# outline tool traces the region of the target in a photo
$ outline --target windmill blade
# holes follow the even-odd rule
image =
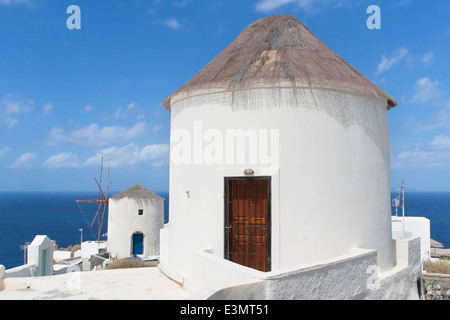
[[[107,198],[103,192],[103,189],[102,191],[101,186],[97,180],[96,178],[95,181],[96,182],[98,187],[99,187],[99,199],[100,197],[100,192],[102,196],[101,198],[103,199],[100,201],[107,201]]]
[[[92,227],[98,216],[102,205],[102,202],[99,202],[98,208],[96,213],[91,224],[91,228]]]
[[[97,184],[99,187],[99,199],[100,197],[101,186],[103,171],[103,157],[102,155],[101,161],[100,176],[99,175],[100,183],[100,184],[98,183],[96,179],[95,180]]]
[[[92,200],[76,200],[77,203],[97,203],[102,201],[103,200],[94,199]]]
[[[107,179],[106,195],[106,197],[107,197],[109,190],[110,187],[112,182],[110,182],[110,167],[108,163]]]
[[[106,205],[107,207],[109,201],[108,196],[109,189],[112,183],[109,180],[110,173],[109,164],[108,167],[107,177],[106,194],[102,188],[103,164],[103,155],[101,159],[100,176],[98,181],[96,177],[94,180],[99,188],[98,195],[98,199],[94,200],[76,200],[77,203],[83,202],[86,203],[97,203],[98,207],[95,215],[91,224],[91,229],[96,221],[97,221],[98,232],[98,236],[97,240],[100,241],[101,229],[102,229],[106,211],[107,210]]]
[[[108,184],[106,192],[108,194],[109,193],[109,189],[112,183],[112,181]]]

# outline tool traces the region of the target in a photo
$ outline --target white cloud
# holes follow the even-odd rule
[[[296,0],[261,0],[257,2],[256,6],[256,10],[262,12],[266,12],[274,10],[284,5],[297,2],[301,2]],[[309,2],[307,1],[300,1],[302,2]]]
[[[13,100],[11,96],[7,96],[9,97],[0,101],[0,115],[3,119],[3,122],[10,128],[16,125],[19,121],[19,117],[27,113],[31,112],[34,102],[32,99]]]
[[[416,117],[412,116],[408,118],[404,125],[404,128],[409,130],[411,129],[415,132],[421,133],[434,130],[441,129],[450,129],[450,103],[449,106],[445,108],[440,109],[438,112],[434,113],[428,118],[422,119],[424,118],[417,119]]]
[[[115,111],[114,116],[114,118],[117,119],[124,119],[126,118],[126,114],[124,114],[121,107],[120,107]]]
[[[103,156],[104,162],[110,165],[110,167],[132,166],[146,162],[155,166],[161,166],[164,157],[168,156],[169,150],[169,145],[165,144],[153,145],[148,145],[140,149],[136,144],[132,143],[122,147],[116,147],[116,146],[108,148],[102,150],[92,157],[89,158],[85,161],[84,166],[97,166]]]
[[[438,88],[439,84],[439,81],[432,81],[427,77],[422,77],[416,81],[415,86],[415,92],[411,102],[416,103],[426,103],[431,101],[439,97],[441,93]]]
[[[376,74],[380,74],[387,71],[396,64],[401,61],[407,56],[408,52],[408,50],[404,48],[402,48],[397,50],[389,57],[388,57],[384,55],[382,57],[382,61],[378,64]]]
[[[179,29],[181,25],[180,24],[178,20],[174,18],[169,18],[167,19],[157,19],[153,21],[156,24],[165,26],[175,30]]]
[[[176,30],[180,28],[180,24],[177,19],[171,18],[162,21],[162,24],[174,30]]]
[[[30,0],[0,0],[0,5],[9,6],[19,4],[29,4],[30,2]]]
[[[69,153],[60,153],[60,154],[53,156],[49,158],[43,163],[43,167],[50,168],[76,168],[80,167],[80,161],[77,154]]]
[[[420,61],[425,65],[427,66],[431,64],[433,60],[434,56],[434,53],[430,52],[430,53],[424,55],[420,57]]]
[[[270,12],[275,10],[283,6],[290,5],[294,5],[299,8],[306,10],[314,9],[316,11],[322,8],[327,7],[333,9],[335,9],[343,6],[346,2],[342,0],[258,0],[255,6],[256,11],[261,12]],[[360,5],[357,2],[356,5]]]
[[[136,105],[136,102],[132,102],[128,104],[127,109],[130,110],[134,109]]]
[[[392,168],[420,167],[424,168],[435,167],[450,167],[450,136],[441,134],[433,139],[428,143],[411,146],[402,146],[397,154],[393,154],[392,161]]]
[[[38,158],[38,155],[34,153],[25,153],[15,161],[16,162],[9,167],[14,169],[19,168],[24,168],[29,169],[34,167]]]
[[[164,165],[165,163],[165,161],[163,160],[159,160],[159,161],[152,163],[152,166],[156,168],[158,168]]]
[[[120,141],[125,141],[136,138],[145,133],[146,129],[146,122],[138,122],[134,126],[129,128],[120,126],[110,126],[100,127],[98,124],[94,123],[89,126],[74,130],[70,132],[64,132],[64,130],[60,128],[53,128],[49,134],[51,142],[66,142],[80,145],[101,146]]]
[[[450,148],[450,136],[440,135],[436,137],[435,137],[433,141],[431,142],[431,146],[441,148]]]
[[[90,105],[85,106],[84,111],[87,112],[91,112],[93,110],[93,106],[89,104]]]
[[[181,7],[186,7],[189,3],[192,0],[180,0],[182,1],[178,1],[174,3],[174,6]]]
[[[44,115],[48,115],[54,107],[53,104],[49,103],[46,103],[43,107],[43,113]]]
[[[157,124],[153,126],[153,129],[152,127],[153,132],[157,132],[161,130],[163,127],[161,124]]]
[[[395,168],[418,167],[441,167],[445,165],[450,165],[450,151],[439,148],[435,148],[430,144],[428,145],[418,145],[405,149],[401,151],[397,154],[393,156],[392,161],[392,167]]]
[[[115,111],[114,116],[115,119],[127,119],[130,113],[134,108],[135,110],[136,102],[132,102],[127,105],[126,110],[123,110],[122,107],[120,107]]]

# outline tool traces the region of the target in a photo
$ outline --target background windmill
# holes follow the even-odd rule
[[[107,176],[106,189],[104,192],[102,188],[103,164],[103,156],[101,160],[100,176],[98,181],[96,177],[94,179],[99,189],[98,195],[98,199],[88,200],[77,200],[77,203],[97,203],[98,205],[96,213],[91,224],[91,229],[94,225],[97,221],[97,241],[99,242],[102,234],[102,230],[103,224],[107,210],[109,200],[108,195],[109,189],[112,183],[109,179],[109,166],[108,164]]]

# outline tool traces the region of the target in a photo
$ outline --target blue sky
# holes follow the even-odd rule
[[[404,179],[409,190],[450,191],[450,21],[450,2],[446,0],[359,1],[331,0],[250,0],[244,1],[170,0],[0,0],[0,190],[66,191],[97,190],[94,178],[99,176],[101,156],[111,167],[112,190],[120,191],[138,182],[155,191],[167,191],[169,182],[169,147],[170,114],[160,104],[163,100],[186,82],[230,43],[252,22],[262,17],[284,13],[293,15],[307,26],[322,41],[368,78],[398,100],[399,106],[388,112],[391,141],[392,184],[394,188]],[[367,29],[367,7],[374,4],[381,8],[381,29]],[[66,11],[70,5],[78,5],[81,11],[81,30],[68,30],[66,22],[70,15]]]

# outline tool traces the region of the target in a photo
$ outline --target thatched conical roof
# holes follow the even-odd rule
[[[133,199],[157,200],[164,200],[164,198],[160,197],[160,196],[139,184],[135,184],[135,185],[119,193],[112,197],[110,198],[114,200],[119,200],[125,198],[125,197]]]
[[[396,101],[381,89],[376,86],[319,40],[300,22],[294,17],[287,15],[279,15],[260,19],[249,26],[230,45],[183,86],[173,94],[164,100],[162,104],[170,111],[172,103],[172,98],[180,94],[191,94],[199,90],[211,92],[221,92],[231,90],[240,90],[257,87],[270,87],[288,83],[292,87],[325,88],[357,93],[385,99],[388,110],[397,105]]]

